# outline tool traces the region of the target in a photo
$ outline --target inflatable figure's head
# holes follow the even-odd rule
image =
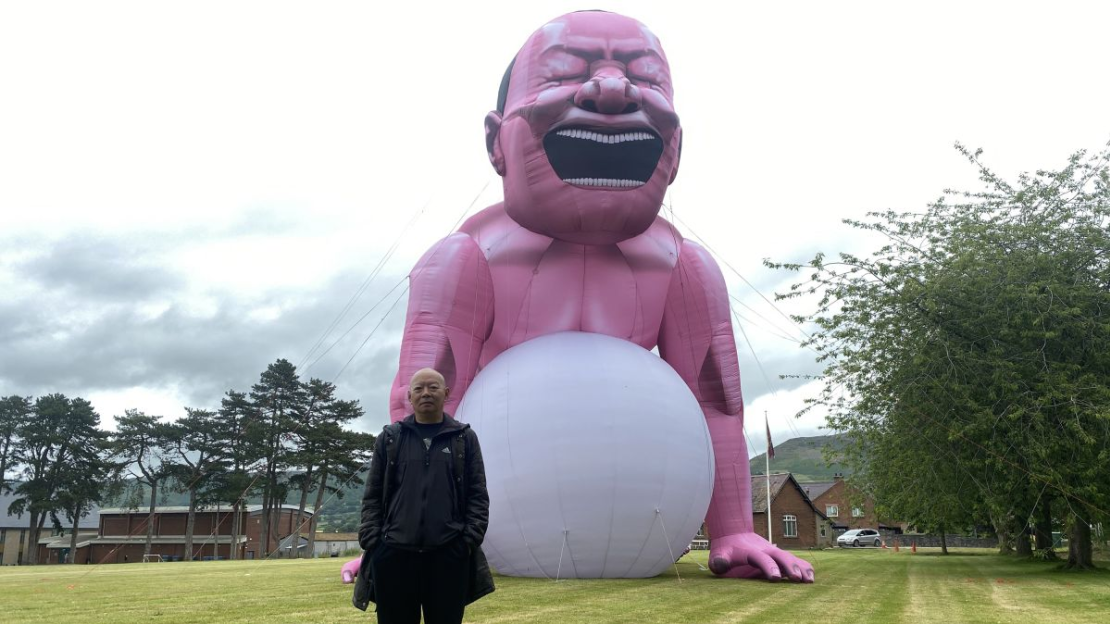
[[[677,173],[682,132],[674,108],[669,64],[658,40],[642,23],[617,14],[593,11],[567,14],[543,26],[529,38],[510,67],[499,101],[499,109],[486,116],[486,141],[491,162],[504,180],[505,209],[511,218],[529,230],[561,240],[584,244],[615,243],[644,233],[657,216],[667,188]]]

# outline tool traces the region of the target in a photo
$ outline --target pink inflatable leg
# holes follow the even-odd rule
[[[341,570],[342,580],[344,584],[349,584],[353,583],[360,567],[361,558],[356,558],[343,565]]]

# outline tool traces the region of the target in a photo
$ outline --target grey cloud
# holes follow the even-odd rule
[[[124,245],[122,241],[96,236],[72,236],[47,247],[45,251],[15,265],[15,269],[22,278],[32,281],[48,290],[63,290],[71,296],[89,298],[100,301],[121,299],[132,300],[143,300],[179,287],[183,282],[181,277],[162,267],[152,264],[149,259],[153,256],[147,242],[130,242]],[[31,241],[23,240],[24,246],[30,247]]]
[[[187,278],[156,259],[178,239],[196,246],[198,239],[233,236],[226,231],[211,231],[180,235],[154,233],[138,243],[131,239],[70,237],[40,251],[19,266],[18,276],[39,286],[34,299],[0,299],[0,394],[34,395],[57,391],[72,395],[121,390],[134,386],[163,387],[177,386],[188,406],[216,408],[226,390],[248,391],[266,366],[281,357],[298,365],[303,379],[315,377],[331,381],[343,370],[336,383],[340,397],[359,400],[367,414],[355,428],[375,432],[388,421],[388,393],[395,372],[407,298],[394,302],[401,289],[387,293],[403,276],[382,274],[322,344],[332,350],[320,357],[321,348],[306,360],[307,354],[365,278],[365,268],[350,269],[327,279],[311,290],[277,289],[249,302],[228,293],[215,293],[214,313],[195,315],[177,293]],[[770,354],[759,352],[760,362],[771,382],[769,387],[745,344],[738,344],[745,395],[749,403],[774,388],[781,392],[804,384],[803,380],[778,380],[779,374],[818,373],[812,353],[785,342]],[[273,304],[283,310],[276,319],[264,321],[251,319],[251,310]],[[139,311],[134,304],[146,301],[169,303],[156,317]],[[286,229],[288,221],[263,218],[269,228]],[[356,320],[380,300],[382,304],[356,325]],[[391,306],[395,306],[378,328],[374,327]],[[239,223],[236,233],[249,227]]]
[[[304,357],[366,277],[362,271],[350,270],[328,278],[311,290],[278,289],[248,302],[229,294],[215,293],[215,313],[195,315],[175,290],[186,277],[156,262],[158,255],[122,239],[82,239],[73,237],[40,250],[17,267],[17,277],[36,286],[27,297],[0,299],[0,394],[38,395],[55,391],[77,396],[138,386],[178,388],[190,406],[215,408],[226,390],[247,391],[267,365],[281,357],[302,365],[302,378],[317,377],[330,381],[359,348],[400,289],[356,326],[357,319],[402,278],[397,275],[380,275],[323,344],[335,346],[312,367]],[[369,414],[385,410],[385,400],[396,364],[396,348],[389,353],[370,351],[377,343],[395,341],[403,323],[405,300],[401,301],[337,383],[340,397],[360,399]],[[251,310],[273,304],[284,310],[276,319],[263,321],[251,319]],[[169,302],[166,310],[153,316],[135,306],[145,301]],[[340,340],[340,334],[354,324],[355,328]]]

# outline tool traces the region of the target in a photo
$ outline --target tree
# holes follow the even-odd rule
[[[186,407],[186,416],[168,427],[169,440],[177,459],[171,469],[174,478],[182,490],[188,492],[189,499],[185,541],[186,558],[192,559],[195,555],[193,548],[197,505],[218,501],[219,478],[226,469],[228,450],[221,439],[219,425],[214,412]],[[218,551],[218,527],[214,527],[215,535],[214,553]]]
[[[324,441],[321,436],[321,430],[324,424],[331,420],[336,401],[334,384],[313,378],[305,386],[308,403],[307,408],[295,415],[296,424],[292,432],[294,448],[290,454],[290,464],[303,470],[288,477],[290,485],[300,491],[297,520],[292,539],[292,551],[296,557],[300,557],[299,541],[309,494],[313,487],[320,456],[320,448]]]
[[[108,433],[98,429],[100,418],[89,402],[81,398],[74,398],[71,403],[71,412],[92,428],[79,444],[74,444],[59,470],[59,487],[56,493],[56,510],[51,512],[51,517],[56,528],[61,529],[63,525],[58,515],[59,510],[72,528],[70,534],[69,563],[76,564],[79,521],[91,512],[93,506],[112,494],[118,486],[113,463],[109,459]]]
[[[276,535],[276,514],[287,497],[288,485],[282,478],[288,465],[291,446],[291,432],[296,426],[296,422],[308,408],[305,390],[297,375],[295,366],[285,359],[278,359],[261,374],[259,383],[252,386],[250,395],[257,418],[248,429],[248,436],[257,449],[257,454],[260,458],[262,475],[262,521],[261,542],[265,552],[270,552],[280,540],[280,536]]]
[[[52,394],[35,399],[33,417],[23,421],[16,434],[22,440],[15,460],[22,465],[22,481],[15,489],[16,498],[9,508],[9,513],[28,514],[28,544],[32,545],[24,562],[37,563],[37,546],[41,530],[47,517],[61,509],[63,501],[57,496],[63,485],[67,467],[75,455],[84,455],[90,446],[94,448],[101,435],[97,428],[99,417],[88,402],[81,399],[71,400],[61,394]]]
[[[337,423],[332,422],[322,427],[320,431],[321,437],[326,442],[320,446],[320,459],[314,511],[310,525],[307,552],[315,552],[315,537],[317,526],[327,504],[324,497],[327,492],[333,495],[328,500],[337,499],[341,500],[347,487],[352,484],[360,484],[364,481],[358,476],[369,468],[369,462],[375,440],[374,436],[370,434],[345,430]],[[357,402],[352,402],[360,414],[362,409],[357,408]]]
[[[26,422],[34,414],[30,397],[24,397],[13,395],[0,398],[0,496],[11,491],[11,482],[8,478],[9,471],[15,468],[20,443],[19,432]]]
[[[817,350],[824,365],[824,390],[812,404],[828,408],[830,425],[857,440],[848,460],[861,465],[865,446],[871,481],[879,497],[899,498],[882,472],[909,458],[918,458],[914,478],[925,475],[913,506],[930,522],[941,522],[951,513],[948,505],[925,506],[929,496],[971,485],[977,496],[959,496],[1022,536],[1031,517],[1046,517],[1045,507],[1053,498],[1068,507],[1074,536],[1068,566],[1090,567],[1088,525],[1104,517],[1110,495],[1110,214],[1110,149],[1088,158],[1082,151],[1072,156],[1063,170],[1021,174],[1013,186],[979,163],[980,153],[957,147],[978,169],[987,190],[971,193],[948,192],[923,213],[871,213],[868,221],[847,221],[851,226],[885,235],[887,242],[867,258],[844,253],[833,262],[818,254],[808,265],[810,280],[795,285],[784,297],[820,296],[815,313],[806,316],[817,328],[805,345]],[[801,271],[802,265],[768,264]]]
[[[301,490],[298,508],[298,518],[303,518],[309,494],[314,488],[317,492],[314,516],[319,514],[323,496],[328,487],[328,476],[338,471],[343,472],[350,464],[361,465],[360,457],[364,456],[369,447],[361,451],[349,448],[349,442],[365,442],[364,438],[351,439],[351,433],[342,429],[342,425],[363,416],[363,412],[357,401],[336,400],[334,384],[313,378],[305,386],[309,406],[303,411],[294,431],[296,449],[291,457],[291,462],[304,470],[290,478],[290,482]],[[303,523],[298,522],[293,536],[295,552],[300,553],[296,546],[299,542]],[[314,552],[314,523],[310,523],[308,553]],[[351,453],[348,457],[342,458],[338,456],[337,449]]]
[[[136,409],[128,409],[123,416],[116,416],[117,427],[112,446],[113,455],[137,482],[149,488],[149,501],[144,550],[144,557],[151,554],[156,505],[159,488],[173,473],[175,469],[171,455],[173,434],[170,426],[161,421],[161,416],[148,415]]]
[[[253,480],[247,468],[257,459],[255,446],[251,444],[248,431],[257,419],[256,410],[246,394],[229,390],[221,402],[221,407],[215,415],[215,434],[219,443],[227,452],[228,469],[221,477],[221,499],[231,501],[232,505],[232,542],[231,559],[238,559],[241,512],[245,505],[245,498]]]

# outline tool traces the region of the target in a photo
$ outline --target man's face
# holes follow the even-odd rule
[[[431,370],[423,370],[417,372],[410,381],[409,394],[409,400],[414,412],[418,416],[438,418],[442,413],[449,391],[442,376]]]
[[[587,12],[564,15],[535,32],[519,53],[511,75],[503,116],[493,112],[487,118],[487,139],[494,165],[504,177],[506,211],[514,220],[530,230],[561,240],[586,244],[614,243],[640,234],[649,227],[657,215],[668,186],[677,171],[681,133],[674,108],[670,69],[658,39],[639,22],[616,14]]]

